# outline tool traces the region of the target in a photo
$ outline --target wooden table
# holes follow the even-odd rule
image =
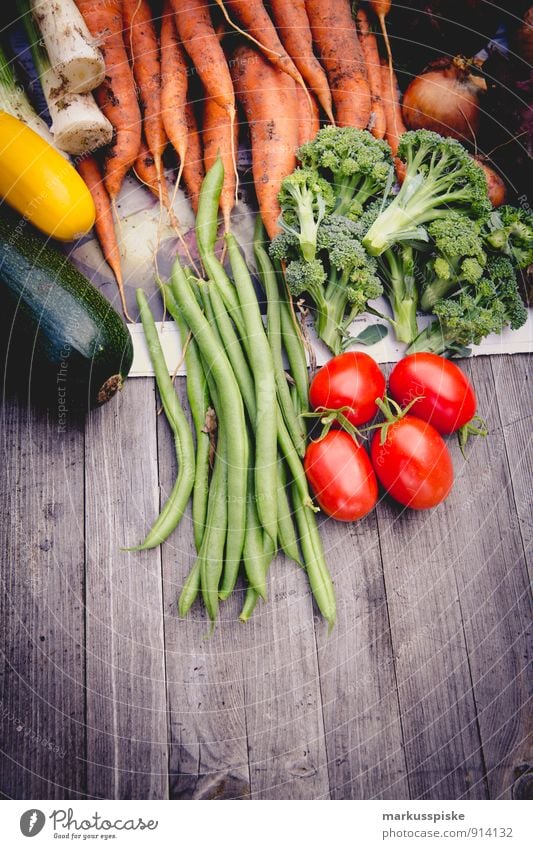
[[[1,670],[0,719],[2,757],[0,791],[11,798],[262,798],[439,799],[532,797],[533,779],[527,677],[531,600],[525,554],[533,536],[529,498],[531,486],[531,391],[527,356],[479,358],[464,365],[477,387],[480,413],[489,421],[490,437],[471,440],[466,463],[451,439],[457,479],[450,500],[431,513],[403,512],[386,498],[366,520],[349,526],[324,520],[323,537],[338,596],[338,623],[331,636],[314,608],[303,572],[280,556],[270,570],[270,599],[246,626],[237,622],[240,596],[223,605],[221,621],[212,639],[199,604],[185,622],[177,618],[177,593],[194,557],[189,516],[161,550],[125,554],[120,547],[140,541],[172,482],[176,467],[166,422],[156,415],[156,396],[152,379],[132,379],[120,397],[80,422],[71,417],[65,434],[44,416],[11,401],[3,406],[1,510],[2,595],[0,617],[5,647]]]

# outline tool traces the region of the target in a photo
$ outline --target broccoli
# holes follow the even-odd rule
[[[460,212],[475,220],[487,218],[491,208],[484,173],[459,142],[426,130],[404,132],[400,140],[397,156],[406,163],[406,174],[399,192],[373,223],[363,239],[363,245],[371,255],[377,256],[396,243],[403,241],[428,241],[427,226],[437,219],[448,219],[453,212]]]
[[[315,258],[316,248],[317,229],[325,214],[333,209],[335,202],[333,190],[329,183],[310,168],[299,168],[283,180],[278,197],[282,212],[279,222],[282,230],[296,237],[299,243],[302,257],[309,262]]]
[[[417,318],[418,293],[417,280],[416,253],[411,245],[404,244],[386,250],[378,259],[378,270],[384,285],[384,293],[389,301],[393,315],[392,319],[386,316],[382,316],[393,326],[397,340],[401,342],[411,343],[419,333]],[[374,314],[380,315],[376,310]]]
[[[488,220],[484,233],[487,250],[492,251],[499,251],[508,256],[518,269],[523,269],[533,263],[533,215],[530,211],[506,205],[492,212]]]
[[[378,277],[376,260],[368,256],[357,237],[358,229],[355,223],[343,216],[332,215],[325,217],[318,229],[317,240],[317,258],[310,262],[303,261],[298,251],[298,242],[294,235],[282,233],[271,242],[270,253],[273,259],[289,261],[286,268],[286,281],[291,294],[297,297],[306,293],[312,298],[316,309],[315,324],[318,336],[324,341],[333,353],[338,354],[343,350],[349,337],[348,328],[355,317],[367,308],[367,301],[379,297],[382,293],[382,287]]]
[[[338,127],[328,126],[320,130],[313,140],[300,147],[297,155],[303,166],[315,170],[332,185],[336,198],[334,213],[356,219],[359,216],[368,200],[382,193],[393,173],[391,152],[389,147],[384,141],[374,138],[368,131],[349,127]]]
[[[454,294],[437,302],[433,309],[436,318],[414,341],[408,349],[408,353],[428,351],[438,354],[464,353],[465,346],[472,344],[479,344],[484,337],[492,332],[498,333],[508,326],[516,330],[526,322],[527,313],[519,294],[514,268],[509,259],[503,256],[488,256],[484,273],[474,284],[465,284]]]
[[[464,283],[474,284],[482,275],[486,260],[483,242],[478,223],[459,213],[454,212],[445,218],[439,218],[429,224],[428,231],[435,252],[425,265],[425,278],[421,293],[420,304],[422,310],[430,312],[436,303]]]

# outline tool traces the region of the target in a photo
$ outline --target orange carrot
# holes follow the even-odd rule
[[[200,134],[192,105],[188,102],[186,105],[186,116],[188,131],[188,144],[184,162],[183,163],[183,176],[190,198],[194,212],[196,213],[198,209],[199,195],[201,186],[205,173],[201,140]]]
[[[147,145],[152,155],[157,176],[161,181],[162,163],[162,156],[167,143],[161,115],[161,71],[158,41],[152,18],[152,12],[147,0],[122,0],[125,30],[125,42],[132,66],[134,77],[138,87],[143,113],[143,127]]]
[[[202,134],[204,157],[204,165],[206,173],[220,155],[224,166],[224,181],[220,198],[220,207],[223,215],[226,232],[230,230],[230,217],[235,201],[235,175],[233,169],[232,151],[237,148],[237,127],[232,127],[227,112],[221,109],[213,99],[205,98],[203,106]]]
[[[255,187],[262,219],[270,239],[279,231],[278,220],[280,213],[278,195],[282,179],[294,170],[296,163],[295,152],[298,142],[298,123],[292,116],[297,115],[298,107],[295,87],[292,79],[265,59],[261,53],[243,44],[235,50],[230,63],[237,96],[243,107],[250,128],[252,151],[252,168]]]
[[[352,16],[350,0],[305,0],[306,8],[315,45],[328,77],[335,110],[336,121],[341,126],[352,126],[362,129],[366,128],[370,117],[371,105],[370,92],[363,55],[357,34],[355,22]]]
[[[380,60],[376,37],[370,27],[367,15],[363,9],[358,9],[357,14],[357,23],[361,46],[366,65],[367,72],[371,94],[372,111],[369,127],[374,137],[383,139],[386,129],[385,111],[381,98],[382,85]]]
[[[93,198],[96,210],[95,231],[105,259],[112,271],[116,279],[120,298],[124,314],[128,320],[132,320],[127,311],[119,251],[115,230],[113,213],[110,198],[106,189],[99,166],[94,156],[88,156],[77,160],[76,166],[82,178],[86,184]]]
[[[226,12],[227,11],[245,27],[245,35],[250,35],[262,49],[266,58],[282,71],[286,73],[307,92],[303,78],[295,64],[284,48],[279,38],[273,23],[264,6],[262,0],[217,0],[218,5]],[[230,24],[234,22],[230,19]]]
[[[295,90],[298,103],[298,146],[314,139],[320,128],[320,117],[318,103],[314,95],[311,96],[311,102],[312,106],[310,111],[308,100],[300,87],[296,86]]]
[[[159,199],[161,199],[161,192],[165,193],[167,203],[169,202],[167,185],[160,182],[155,165],[155,161],[152,153],[148,147],[146,141],[143,136],[141,143],[141,147],[135,162],[133,170],[140,181]]]
[[[382,79],[382,100],[385,111],[386,129],[385,139],[390,146],[393,153],[395,166],[398,178],[402,183],[405,173],[405,165],[401,160],[396,157],[400,137],[407,129],[403,121],[399,99],[399,89],[396,77],[393,71],[392,74],[387,63],[382,59],[381,69]]]
[[[186,113],[188,78],[187,60],[177,36],[172,9],[168,0],[164,5],[160,36],[161,46],[161,105],[163,125],[169,139],[179,158],[180,166],[177,183],[179,184],[187,149],[187,137],[188,131]]]
[[[104,179],[106,188],[112,201],[116,198],[126,173],[133,164],[139,151],[141,138],[141,117],[132,73],[128,61],[123,39],[122,3],[118,0],[107,0],[103,3],[93,0],[77,0],[77,4],[92,35],[97,40],[104,57],[106,68],[106,76],[104,81],[95,92],[96,101],[115,129],[115,139],[105,163]]]
[[[289,3],[285,0],[268,0],[273,20],[277,28],[281,40],[286,49],[310,90],[314,92],[330,122],[334,124],[332,99],[327,78],[323,68],[314,54],[311,29],[305,6],[305,0],[293,0]]]
[[[203,84],[206,96],[213,98],[218,105],[227,112],[232,127],[235,126],[236,114],[235,97],[230,72],[218,37],[212,24],[208,0],[171,0],[177,32]],[[237,181],[236,152],[234,149],[232,155],[234,173]]]

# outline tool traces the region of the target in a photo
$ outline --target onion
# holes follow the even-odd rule
[[[476,156],[475,159],[478,165],[480,165],[486,176],[489,198],[494,209],[504,204],[506,200],[507,192],[506,186],[503,180],[497,172],[485,162],[481,156]]]
[[[473,71],[479,67],[474,61],[458,56],[452,59],[444,57],[432,63],[426,71],[411,81],[404,95],[402,107],[404,121],[409,129],[426,129],[466,142],[473,143],[479,126],[480,116],[479,97],[487,88],[484,78]]]

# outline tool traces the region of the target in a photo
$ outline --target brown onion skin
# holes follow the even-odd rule
[[[414,78],[409,85],[403,97],[402,110],[404,120],[407,127],[412,130],[427,129],[469,144],[474,143],[480,120],[479,95],[486,86],[481,76],[470,74],[469,65],[461,56],[451,60],[445,60],[446,64],[442,68],[443,62],[437,62],[442,67],[434,67]]]
[[[507,191],[506,186],[503,180],[497,172],[483,161],[480,157],[475,157],[477,164],[481,166],[486,176],[489,198],[493,207],[496,208],[504,204],[507,198]]]

